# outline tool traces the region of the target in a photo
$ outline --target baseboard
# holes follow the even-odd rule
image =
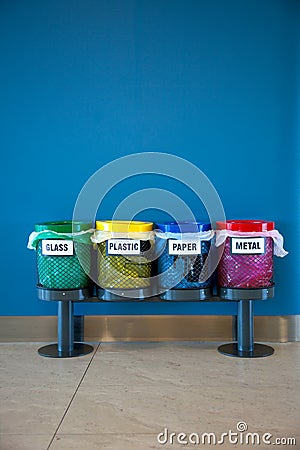
[[[100,341],[104,342],[123,341],[215,341],[229,341],[235,338],[235,316],[202,316],[143,315],[123,316],[84,316],[84,332],[85,341]],[[0,342],[57,341],[57,316],[1,316],[0,321]],[[269,342],[283,342],[300,341],[300,315],[295,316],[255,316],[255,340]],[[77,326],[83,323],[80,319]],[[82,330],[77,330],[78,334],[82,333]]]

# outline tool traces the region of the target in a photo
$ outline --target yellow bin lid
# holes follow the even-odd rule
[[[131,221],[108,220],[104,221],[96,221],[96,230],[115,232],[125,233],[132,232],[147,232],[153,229],[153,222]]]

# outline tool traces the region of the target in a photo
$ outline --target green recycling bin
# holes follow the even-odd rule
[[[37,262],[38,285],[44,288],[53,289],[80,289],[89,287],[91,282],[87,273],[90,273],[91,255],[92,245],[90,239],[92,231],[92,226],[90,223],[66,221],[60,221],[56,222],[48,222],[40,223],[35,225],[35,232],[30,236],[28,247],[36,250]],[[85,271],[81,265],[82,261],[85,268]],[[78,256],[78,255],[80,255],[80,262]]]

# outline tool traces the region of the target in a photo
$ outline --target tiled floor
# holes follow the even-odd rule
[[[202,433],[214,433],[219,441],[223,432],[237,432],[237,422],[247,422],[248,431],[232,435],[231,440],[246,438],[246,433],[257,433],[260,440],[265,432],[272,434],[271,443],[277,438],[296,438],[296,445],[276,445],[277,448],[300,448],[300,343],[280,344],[274,345],[276,351],[273,356],[254,360],[229,358],[221,355],[216,351],[217,343],[120,343],[95,345],[95,352],[84,357],[60,360],[40,357],[36,351],[39,345],[35,343],[0,344],[0,450],[94,450],[99,449],[132,450],[195,448],[250,448],[255,446],[229,443],[229,437],[224,436],[225,444],[210,445],[201,443]],[[168,428],[168,444],[158,443],[156,436]],[[178,444],[178,437],[185,442],[191,440],[190,444]],[[170,433],[177,433],[170,445]],[[271,448],[262,443],[257,448]],[[186,436],[178,436],[182,431]],[[198,446],[197,437],[201,440]]]

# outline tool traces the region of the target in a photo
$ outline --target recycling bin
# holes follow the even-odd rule
[[[92,224],[81,222],[63,221],[39,223],[35,225],[35,232],[31,235],[29,248],[33,248],[36,250],[37,266],[38,286],[48,289],[81,289],[90,287],[90,279],[86,272],[89,272],[92,245],[90,239]],[[83,260],[86,271],[83,268],[81,264]],[[79,253],[81,262],[78,257]]]
[[[141,296],[150,289],[151,285],[150,279],[152,265],[150,255],[154,245],[153,230],[153,222],[107,220],[96,222],[96,232],[92,240],[98,247],[98,282],[101,289],[108,290],[112,290],[116,293],[126,297],[127,293],[135,297],[134,292],[140,289]],[[108,297],[100,295],[101,298],[107,301]]]
[[[183,290],[194,290],[207,289],[211,287],[210,264],[206,264],[211,245],[211,241],[213,234],[210,223],[196,221],[198,222],[175,222],[157,223],[156,225],[158,259],[158,264],[159,282],[161,290],[168,289],[181,290],[178,300],[184,300]],[[168,299],[174,299],[174,293],[169,293],[163,294],[163,298]],[[163,252],[159,249],[164,246]],[[188,298],[191,298],[191,291]]]
[[[217,222],[217,244],[221,234],[222,240],[224,244],[223,252],[218,267],[218,287],[242,289],[256,289],[265,288],[273,286],[273,254],[274,246],[272,237],[275,225],[273,221],[251,220],[229,220],[225,222]]]

